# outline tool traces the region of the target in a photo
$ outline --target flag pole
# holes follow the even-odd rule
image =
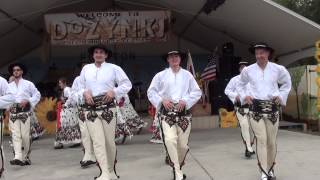
[[[210,80],[209,82],[205,82],[205,86],[207,97],[207,101],[210,102],[210,97],[209,86]],[[212,55],[213,55],[217,54],[218,50],[218,46],[216,46],[212,53]],[[218,65],[219,62],[216,62],[216,67],[217,65],[216,69],[216,73],[217,73]],[[214,98],[213,92],[214,94],[213,88],[212,90],[212,95]],[[216,88],[214,86],[211,87]],[[212,104],[211,105],[212,107]]]

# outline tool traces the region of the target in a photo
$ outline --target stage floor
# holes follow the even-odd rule
[[[258,171],[256,158],[249,159],[245,159],[243,153],[244,150],[241,141],[239,129],[215,129],[211,130],[192,131],[190,142],[191,152],[187,158],[187,163],[183,170],[187,175],[189,180],[259,180],[260,174]],[[12,152],[7,138],[4,145],[6,156],[6,169],[4,179],[9,180],[92,180],[98,173],[96,166],[86,169],[80,169],[79,162],[82,157],[82,153],[81,148],[69,148],[61,150],[54,150],[53,145],[54,137],[45,137],[33,143],[31,158],[32,162],[32,166],[22,167],[15,167],[8,165],[8,161],[12,158]],[[320,179],[320,137],[311,135],[281,130],[278,136],[278,153],[276,169],[277,180],[311,180]],[[172,180],[171,168],[164,164],[164,150],[162,145],[149,144],[150,134],[146,134],[134,136],[132,140],[123,145],[118,146],[118,166],[117,170],[122,180]]]

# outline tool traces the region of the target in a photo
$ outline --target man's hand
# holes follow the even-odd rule
[[[169,110],[173,108],[174,106],[172,102],[170,100],[164,99],[162,102],[163,105],[166,110]]]
[[[112,90],[111,90],[107,92],[103,98],[103,101],[106,102],[110,102],[114,99],[115,95],[114,91]]]
[[[177,108],[178,112],[180,112],[184,110],[186,106],[186,102],[182,100],[180,100],[178,104],[178,108],[177,106],[178,110]]]
[[[272,100],[278,105],[281,105],[282,101],[280,97],[279,96],[275,96],[275,98],[274,96]]]
[[[253,98],[250,96],[246,96],[244,100],[244,103],[247,104],[252,105],[253,103]]]
[[[23,109],[26,107],[29,102],[30,101],[24,100],[23,99],[20,103],[20,107]]]
[[[64,103],[65,103],[65,98],[61,96],[60,99],[61,102]]]
[[[94,100],[93,102],[92,94],[90,90],[86,90],[83,94],[83,95],[85,99],[86,104],[90,105],[94,105]]]
[[[240,96],[238,96],[240,95],[236,96],[235,101],[237,103],[241,102],[240,101]]]

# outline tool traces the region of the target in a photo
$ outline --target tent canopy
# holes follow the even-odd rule
[[[163,53],[170,48],[180,48],[190,49],[196,53],[207,53],[227,42],[233,42],[235,49],[235,55],[245,57],[252,57],[248,52],[248,48],[252,43],[261,41],[266,42],[275,48],[278,59],[278,63],[286,65],[302,58],[312,56],[314,52],[314,44],[316,40],[320,39],[320,26],[313,22],[277,4],[270,0],[228,0],[215,11],[213,11],[208,15],[204,13],[199,13],[206,1],[206,0],[189,1],[181,0],[113,0],[41,0],[43,1],[33,0],[26,1],[18,0],[2,0],[0,3],[0,66],[3,66],[26,55],[31,56],[41,56],[42,52],[41,47],[45,46],[47,39],[46,32],[44,28],[44,14],[51,13],[97,11],[126,10],[171,10],[174,21],[172,29],[173,35],[169,41],[165,43],[136,44],[112,45],[116,48],[130,49],[140,55],[158,55]],[[51,56],[79,56],[79,51],[84,51],[85,47],[67,47],[51,46]]]

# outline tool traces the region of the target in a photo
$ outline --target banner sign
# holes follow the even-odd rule
[[[169,33],[170,19],[171,14],[170,11],[120,11],[116,12],[90,12],[78,13],[56,14],[49,14],[45,15],[45,21],[47,31],[50,35],[52,45],[84,45],[101,44],[124,43],[162,42],[167,41]]]

